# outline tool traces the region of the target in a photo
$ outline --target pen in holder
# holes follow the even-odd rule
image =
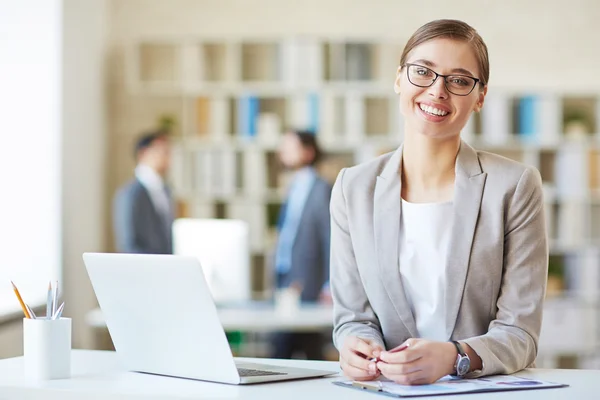
[[[71,318],[45,319],[39,319],[23,318],[25,376],[30,379],[37,380],[62,379],[70,377],[71,371]]]

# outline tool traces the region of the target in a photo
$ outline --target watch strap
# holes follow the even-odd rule
[[[466,357],[467,355],[464,350],[461,344],[457,341],[452,341],[452,342],[455,346],[459,355],[463,357]]]

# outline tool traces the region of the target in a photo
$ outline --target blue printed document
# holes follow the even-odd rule
[[[532,389],[540,389],[565,387],[569,385],[520,377],[513,375],[497,375],[480,378],[470,379],[464,379],[448,376],[441,379],[433,384],[410,386],[398,384],[384,378],[371,381],[337,381],[333,383],[339,386],[351,388],[394,397],[411,397],[445,395],[456,394],[489,392]]]

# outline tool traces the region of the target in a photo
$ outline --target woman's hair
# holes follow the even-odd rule
[[[408,55],[414,48],[425,42],[435,39],[442,38],[446,38],[465,42],[471,45],[473,49],[478,62],[481,82],[483,85],[487,85],[489,80],[489,70],[490,72],[488,53],[487,47],[480,35],[475,29],[463,21],[448,19],[440,19],[429,22],[417,29],[407,42],[402,53],[399,65],[404,66]]]

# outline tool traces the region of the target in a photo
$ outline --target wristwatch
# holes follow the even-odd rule
[[[465,353],[463,348],[461,344],[457,341],[452,341],[456,348],[458,353],[456,361],[454,367],[454,371],[453,376],[463,377],[469,372],[470,368],[470,360],[469,356]]]

